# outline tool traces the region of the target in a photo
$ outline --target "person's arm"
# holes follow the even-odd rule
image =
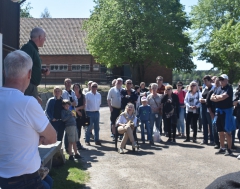
[[[62,110],[61,113],[61,118],[63,122],[65,122],[72,117],[72,114],[68,113],[68,111]]]
[[[53,108],[54,110],[53,101],[54,99],[53,98],[55,97],[48,99],[47,104],[46,102],[45,112],[49,120],[52,121],[54,119],[53,116],[53,110],[54,112]]]
[[[73,108],[74,107],[78,105],[78,101],[77,96],[76,96],[74,91],[70,92],[72,93],[73,102],[72,103]]]
[[[39,139],[39,144],[46,145],[56,143],[57,139],[57,135],[55,130],[50,123],[49,123],[45,129],[44,131],[39,133],[40,138]]]
[[[223,101],[224,100],[229,97],[229,96],[226,92],[220,95],[214,95],[214,93],[211,97],[211,100],[215,102]]]
[[[184,104],[187,105],[185,106],[189,108],[190,106],[189,102],[188,101],[188,94],[190,93],[187,92],[185,97],[184,100]]]

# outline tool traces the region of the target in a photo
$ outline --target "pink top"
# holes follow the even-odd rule
[[[174,91],[173,93],[178,95],[179,101],[180,104],[184,104],[184,100],[186,93],[186,92],[182,90],[179,94],[178,90]]]

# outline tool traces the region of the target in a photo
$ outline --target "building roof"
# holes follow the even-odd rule
[[[31,30],[35,27],[40,27],[44,29],[47,37],[43,48],[39,48],[40,55],[88,55],[90,54],[86,48],[86,44],[85,44],[84,40],[86,36],[86,31],[82,30],[83,22],[87,20],[87,18],[21,18],[20,25],[20,49],[23,44],[27,43],[30,38],[30,34]]]

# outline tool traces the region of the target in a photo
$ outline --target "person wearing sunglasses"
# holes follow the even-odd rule
[[[121,92],[121,110],[124,111],[127,104],[130,103],[134,104],[134,108],[136,109],[136,104],[138,97],[137,93],[132,88],[132,80],[128,79],[125,82],[125,84],[126,88],[122,89]]]
[[[226,157],[228,155],[232,155],[231,146],[232,148],[232,134],[230,133],[236,129],[236,125],[234,124],[233,111],[233,105],[232,101],[233,97],[233,91],[232,86],[228,84],[228,77],[226,74],[222,74],[222,75],[218,77],[220,83],[221,89],[213,93],[210,99],[215,103],[216,110],[215,117],[213,123],[216,123],[218,134],[219,132],[220,143],[220,147],[219,151],[214,154],[221,154],[225,153]],[[225,149],[224,140],[225,142],[225,135],[227,139],[227,149]]]
[[[163,109],[163,117],[165,120],[166,125],[168,132],[168,136],[169,138],[167,142],[169,142],[176,143],[176,139],[175,141],[176,135],[176,131],[177,121],[179,117],[179,102],[178,95],[174,94],[172,90],[174,88],[170,85],[168,85],[164,88],[166,89],[166,93],[163,97],[162,99]],[[171,135],[173,132],[173,138],[172,135]]]
[[[90,119],[90,125],[85,129],[86,135],[85,142],[87,146],[90,146],[90,136],[92,128],[93,126],[94,130],[94,140],[96,145],[101,145],[101,143],[99,139],[99,121],[100,115],[99,111],[101,103],[101,94],[97,92],[98,84],[95,82],[94,81],[91,85],[91,91],[85,94],[85,106],[86,114]]]
[[[189,86],[189,90],[186,95],[184,101],[184,102],[186,106],[186,112],[187,116],[186,125],[186,140],[183,141],[186,142],[190,142],[190,124],[192,124],[193,132],[193,140],[192,140],[195,144],[197,141],[196,142],[197,132],[197,121],[199,117],[199,114],[198,109],[201,105],[199,99],[202,98],[202,95],[199,89],[197,82],[193,81],[192,81]]]
[[[177,125],[178,133],[179,133],[178,135],[182,137],[186,137],[184,135],[184,112],[185,108],[184,99],[186,95],[186,93],[183,89],[183,83],[180,81],[178,81],[177,84],[177,90],[173,92],[173,93],[177,95],[179,100],[179,117]]]

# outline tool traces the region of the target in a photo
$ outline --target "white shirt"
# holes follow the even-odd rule
[[[88,111],[99,111],[101,103],[101,94],[97,92],[95,93],[97,94],[93,94],[91,90],[90,92],[86,93],[85,97],[86,103],[86,105],[85,110]]]
[[[186,113],[190,112],[197,113],[197,109],[191,109],[190,106],[196,106],[198,109],[201,105],[201,104],[199,100],[201,97],[202,99],[202,93],[198,91],[193,95],[192,94],[189,90],[189,93],[188,91],[185,97],[184,102],[186,106]]]
[[[124,124],[126,124],[128,122],[126,118],[125,119],[124,115],[120,115],[116,121],[116,127],[119,123]],[[137,118],[138,117],[134,116],[135,118],[133,120],[134,126],[137,127]]]
[[[117,89],[116,85],[115,87],[113,87],[109,90],[107,98],[107,100],[111,100],[111,106],[115,107],[116,108],[121,108],[121,92],[120,94],[121,89]]]
[[[34,97],[26,96],[20,91],[16,89],[10,88],[0,87],[0,105],[1,103],[0,116],[1,125],[0,132],[0,177],[7,178],[18,176],[25,174],[30,174],[35,172],[39,169],[41,162],[38,149],[39,137],[39,133],[45,130],[49,122],[43,110],[40,105]]]
[[[65,99],[69,100],[70,102],[70,97],[72,97],[72,100],[76,103],[76,107],[78,103],[78,100],[76,96],[74,91],[72,89],[71,91],[71,95],[69,94],[67,90],[63,90],[62,93],[62,98]]]

